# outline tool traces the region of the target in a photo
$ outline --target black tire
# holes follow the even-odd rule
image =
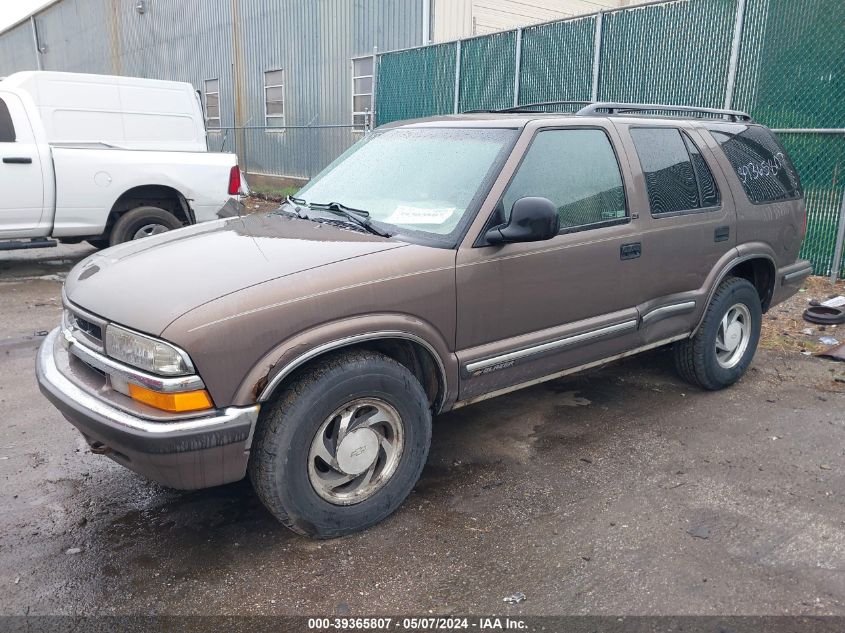
[[[89,239],[85,240],[92,246],[98,249],[102,249],[110,247],[110,240],[106,238],[96,238],[94,239]]]
[[[249,464],[249,475],[258,497],[278,520],[295,532],[317,538],[332,538],[362,530],[379,522],[396,510],[416,484],[427,458],[431,436],[431,414],[427,397],[420,383],[408,369],[387,356],[364,349],[331,354],[293,382],[273,401],[264,405],[258,422]],[[360,398],[376,398],[388,403],[399,414],[404,431],[403,449],[392,475],[370,496],[350,505],[337,505],[319,495],[309,477],[309,455],[314,437],[336,410]]]
[[[760,337],[762,313],[758,292],[750,282],[741,278],[729,277],[720,284],[713,296],[700,327],[694,336],[674,344],[674,357],[677,371],[685,381],[707,390],[717,390],[727,387],[739,380],[746,371],[752,360]],[[722,319],[731,308],[738,304],[745,305],[750,315],[750,337],[744,351],[736,364],[729,368],[722,366],[718,361],[716,349],[716,341]]]
[[[137,232],[146,226],[157,226],[162,228],[166,231],[183,227],[183,223],[170,212],[160,208],[149,206],[143,206],[124,213],[116,222],[111,232],[109,242],[111,246],[133,240]]]
[[[845,323],[845,309],[837,307],[830,307],[818,305],[809,307],[804,311],[803,316],[804,320],[812,323],[824,325],[837,325]]]

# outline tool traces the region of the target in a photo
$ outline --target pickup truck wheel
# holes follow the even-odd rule
[[[729,386],[741,378],[750,364],[756,350],[761,331],[762,313],[758,292],[750,282],[744,279],[731,277],[721,283],[714,294],[700,327],[693,337],[676,343],[674,349],[675,363],[679,373],[686,381],[708,390],[716,390]]]
[[[276,399],[262,408],[250,459],[249,472],[256,493],[268,509],[287,527],[300,534],[320,538],[333,538],[364,529],[386,518],[402,503],[417,481],[425,463],[431,438],[431,416],[428,400],[421,385],[409,370],[389,357],[370,351],[356,350],[332,355],[291,384]]]
[[[160,208],[149,206],[145,206],[134,209],[123,214],[117,221],[112,230],[110,238],[110,246],[141,238],[162,233],[171,230],[182,227],[182,222],[170,212]]]

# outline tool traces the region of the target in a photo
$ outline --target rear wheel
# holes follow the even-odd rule
[[[111,246],[129,241],[163,233],[181,227],[183,223],[171,213],[158,207],[146,206],[134,209],[123,214],[116,222],[111,233],[109,242]]]
[[[681,377],[693,384],[709,390],[721,389],[734,383],[742,377],[752,360],[760,337],[762,314],[759,296],[755,287],[745,279],[731,277],[721,283],[714,294],[701,325],[693,337],[676,343],[674,349],[675,363]]]
[[[421,385],[408,369],[389,357],[373,352],[357,350],[337,354],[326,358],[286,388],[276,401],[264,407],[259,421],[249,467],[250,478],[260,499],[283,524],[301,534],[322,538],[336,537],[366,528],[389,516],[403,501],[418,480],[427,456],[431,434],[431,417],[428,400]]]

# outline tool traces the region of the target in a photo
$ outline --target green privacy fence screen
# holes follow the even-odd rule
[[[378,122],[382,123],[410,118],[436,115],[452,112],[454,98],[456,47],[452,44],[444,44],[388,53],[379,56],[378,61],[377,87],[378,103]]]
[[[735,107],[749,111],[759,120],[774,128],[842,128],[845,124],[845,15],[845,5],[839,0],[748,0],[744,26],[734,102]]]
[[[453,42],[379,55],[377,72],[376,117],[379,124],[396,120],[477,109],[495,109],[549,100],[606,100],[736,108],[748,111],[759,121],[777,130],[797,166],[805,189],[809,220],[802,255],[811,260],[818,275],[830,273],[845,190],[845,32],[841,0],[677,0],[637,6]]]
[[[676,2],[607,14],[604,18],[601,51],[599,100],[620,101],[644,103],[665,103],[711,107],[723,107],[737,0],[693,0],[686,2]]]
[[[522,104],[553,100],[590,100],[591,94],[596,17],[591,16],[583,19],[548,24],[524,29],[521,44],[521,69],[519,81],[519,100]]]
[[[462,43],[461,56],[459,103],[460,111],[485,108],[494,109],[510,107],[514,102],[516,33],[512,31],[467,40]]]

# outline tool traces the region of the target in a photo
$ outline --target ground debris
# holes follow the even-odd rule
[[[710,527],[703,525],[699,525],[694,527],[687,530],[687,533],[696,538],[704,540],[708,539],[710,535],[711,531]]]
[[[510,604],[518,604],[526,600],[525,594],[521,592],[517,592],[503,598],[503,602]]]

